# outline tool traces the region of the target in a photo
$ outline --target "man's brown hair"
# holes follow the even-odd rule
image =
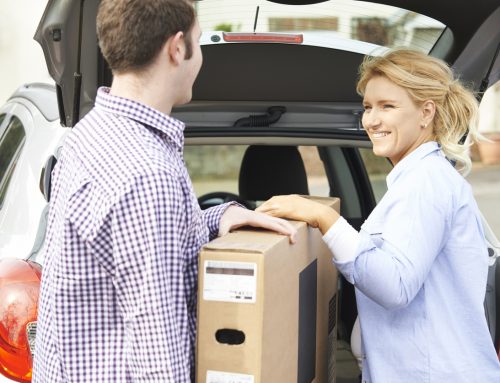
[[[190,58],[192,54],[191,32],[195,19],[194,9],[190,1],[184,0],[101,0],[97,15],[97,35],[102,53],[108,64],[113,72],[122,72],[132,70],[139,70],[145,67],[154,60],[169,37],[180,31],[184,33],[184,39],[186,47],[186,59]]]

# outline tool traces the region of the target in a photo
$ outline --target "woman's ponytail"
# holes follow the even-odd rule
[[[472,92],[468,90],[457,80],[451,80],[448,86],[448,91],[443,100],[442,106],[436,108],[436,115],[434,119],[434,131],[436,138],[447,158],[456,163],[457,170],[465,175],[469,173],[471,168],[471,160],[469,154],[469,149],[473,142],[477,142],[481,137],[478,131],[478,103]],[[467,140],[464,139],[467,133]]]

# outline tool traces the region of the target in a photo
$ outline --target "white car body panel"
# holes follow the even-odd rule
[[[25,258],[30,254],[38,228],[41,213],[47,204],[39,188],[40,174],[47,158],[52,155],[55,148],[68,129],[61,128],[59,120],[49,121],[27,100],[20,98],[10,100],[0,111],[0,113],[15,114],[21,121],[26,133],[25,146],[22,150],[5,196],[4,204],[0,210],[0,259],[6,257]]]

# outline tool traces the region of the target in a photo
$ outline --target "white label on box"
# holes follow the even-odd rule
[[[254,376],[252,375],[233,373],[223,372],[217,371],[207,370],[206,383],[254,383]]]
[[[203,300],[246,303],[255,303],[256,299],[257,275],[257,263],[242,262],[220,261],[208,260],[204,262],[204,273]]]

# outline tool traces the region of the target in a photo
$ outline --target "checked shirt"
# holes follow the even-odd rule
[[[139,103],[110,95],[108,88],[100,88],[93,108],[68,135],[53,173],[52,192],[38,318],[38,330],[34,363],[34,383],[88,382],[165,382],[178,383],[191,381],[194,368],[194,351],[196,320],[197,256],[201,246],[217,235],[220,218],[228,204],[201,211],[183,160],[184,124],[177,120]]]

